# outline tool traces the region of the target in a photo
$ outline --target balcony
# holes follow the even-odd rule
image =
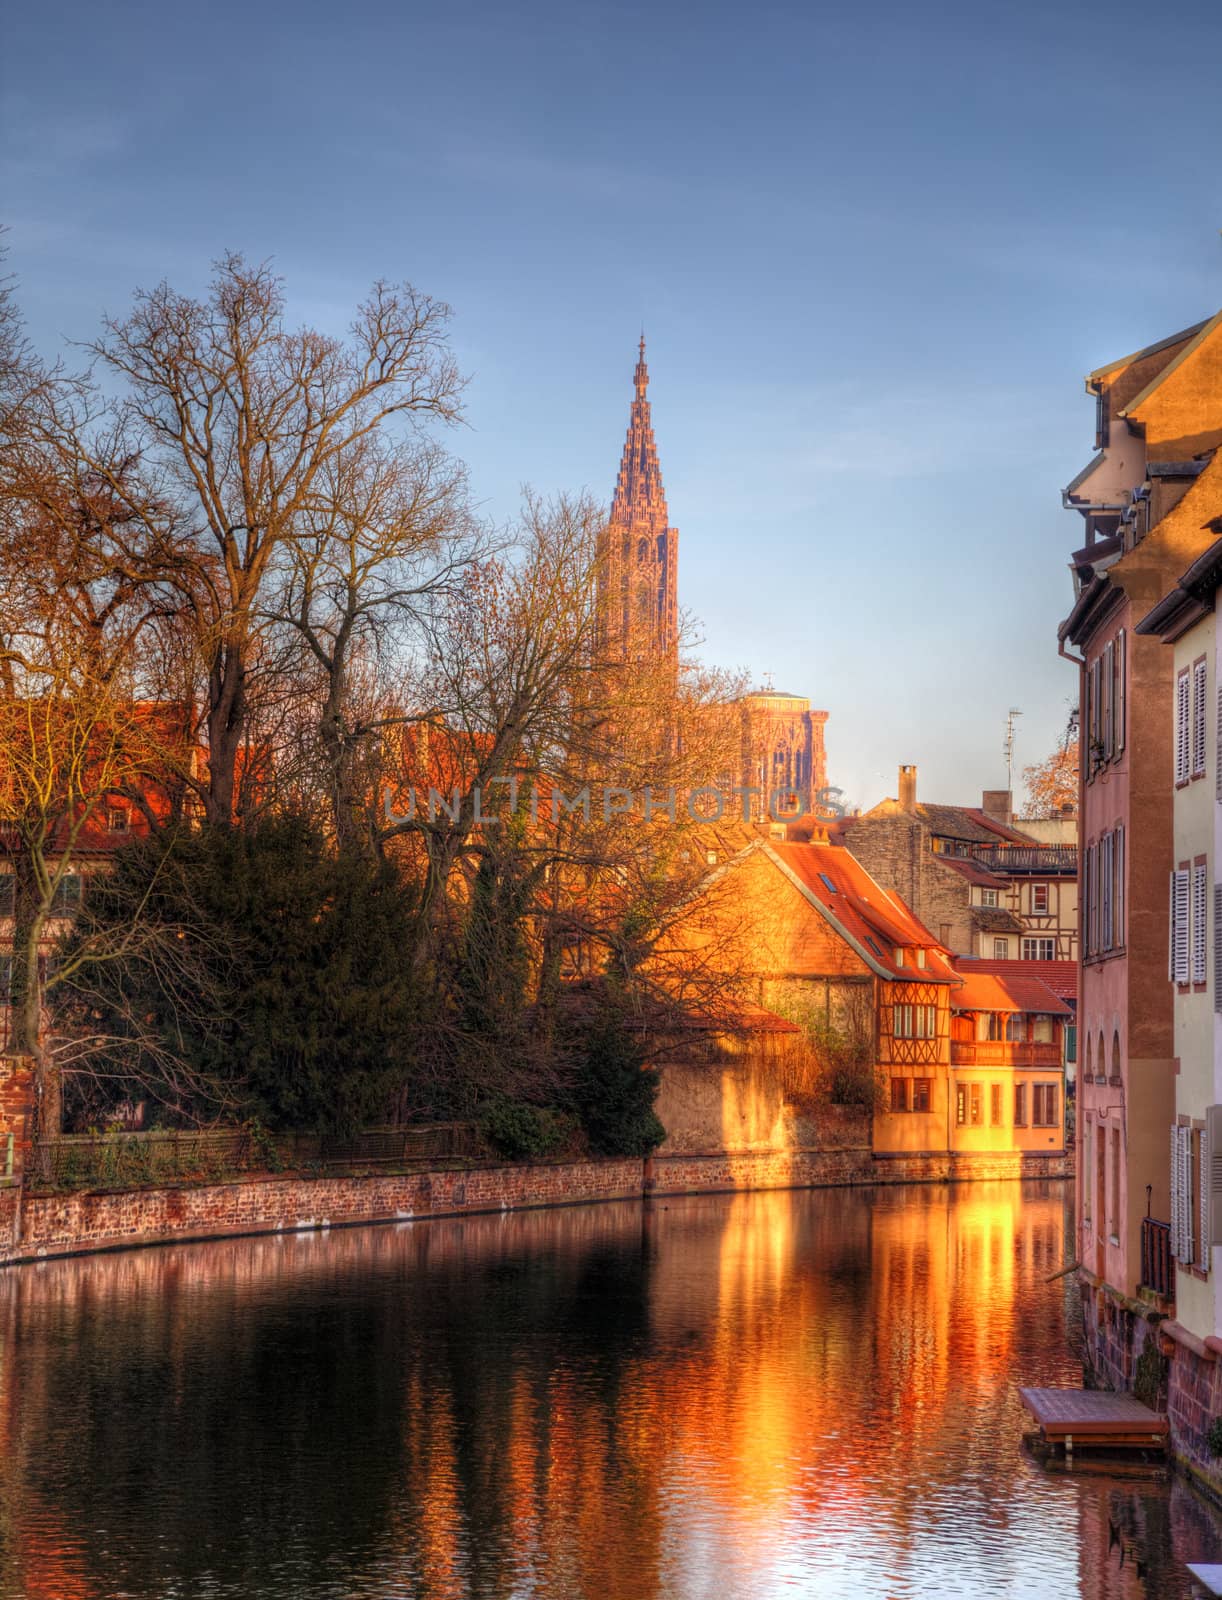
[[[1175,1292],[1174,1264],[1170,1247],[1170,1224],[1146,1216],[1142,1221],[1141,1244],[1141,1269],[1140,1286],[1151,1290],[1162,1299],[1173,1299]]]
[[[1046,1069],[1060,1072],[1061,1067],[1061,1046],[1054,1042],[1012,1041],[959,1041],[951,1040],[951,1063],[953,1067]]]
[[[1003,875],[1076,876],[1078,871],[1078,853],[1076,845],[1065,844],[1031,845],[976,845],[971,848],[971,858],[987,869]]]

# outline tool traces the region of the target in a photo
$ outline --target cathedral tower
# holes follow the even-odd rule
[[[675,659],[678,646],[677,581],[678,530],[670,525],[646,393],[649,380],[643,334],[634,378],[635,394],[615,491],[600,554],[599,601],[603,650],[611,660]]]

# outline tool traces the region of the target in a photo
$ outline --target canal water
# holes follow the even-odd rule
[[[1222,1558],[1222,1524],[1181,1480],[1046,1472],[1023,1452],[1018,1384],[1077,1383],[1075,1289],[1053,1275],[1066,1261],[1066,1185],[1034,1183],[698,1197],[166,1248],[43,1264],[0,1274],[0,1594],[25,1600],[356,1600],[538,1597],[542,1600],[761,1600],[765,1597],[1175,1598],[1190,1593],[1183,1561]]]

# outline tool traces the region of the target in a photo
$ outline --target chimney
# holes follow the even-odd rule
[[[917,788],[917,767],[913,763],[899,766],[898,777],[898,797],[901,808],[908,813],[915,812]]]
[[[1010,791],[1000,791],[982,791],[981,809],[991,818],[1007,826],[1012,822],[1012,795]]]

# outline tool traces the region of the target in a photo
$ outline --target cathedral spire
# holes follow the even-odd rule
[[[627,433],[604,540],[602,582],[603,632],[617,654],[673,656],[677,639],[677,530],[669,526],[669,515],[652,426],[644,334],[642,330]]]

